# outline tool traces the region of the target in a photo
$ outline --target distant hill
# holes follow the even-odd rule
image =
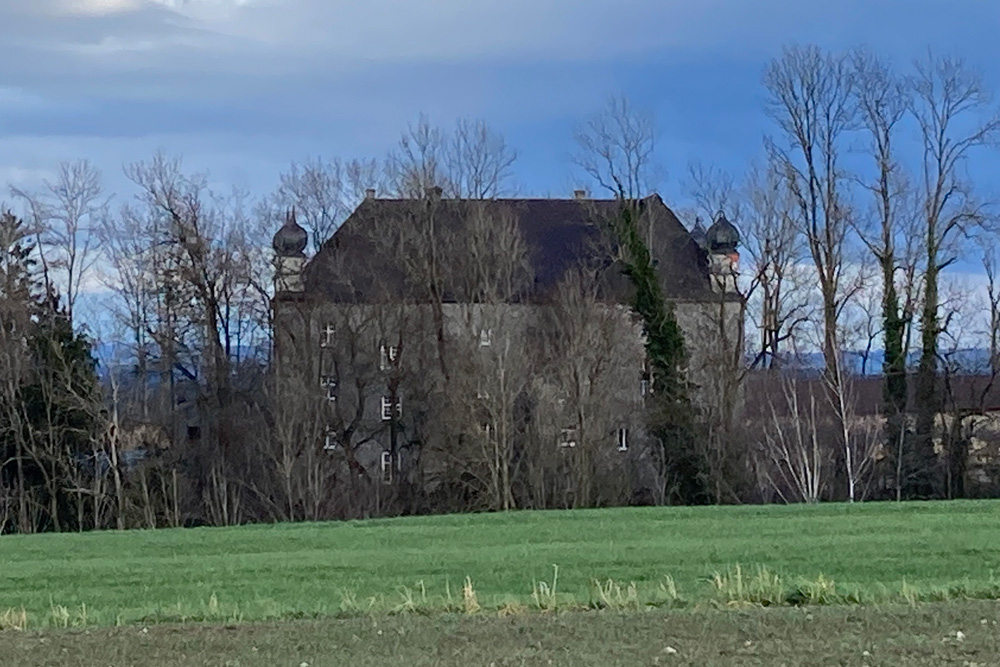
[[[974,374],[988,372],[990,367],[990,351],[982,348],[971,348],[958,350],[944,355],[949,364],[953,364],[955,369]],[[845,365],[852,374],[881,375],[884,358],[884,350],[877,349],[866,354],[862,351],[849,351],[845,353]],[[821,351],[799,355],[785,359],[785,365],[807,370],[821,370],[824,366],[824,357]],[[908,355],[907,367],[916,370],[919,360],[919,353],[915,352]]]

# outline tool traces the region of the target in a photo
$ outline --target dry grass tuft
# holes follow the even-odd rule
[[[547,582],[533,582],[532,591],[532,600],[536,609],[543,611],[553,611],[557,609],[558,566],[553,564],[553,577],[551,585]]]
[[[480,611],[481,609],[471,578],[467,576],[464,583],[462,591],[463,601],[463,611],[467,614],[474,614]]]
[[[638,591],[635,583],[631,582],[625,587],[610,578],[605,582],[593,580],[592,584],[596,592],[599,606],[604,609],[625,610],[635,610],[639,608],[639,600]]]
[[[70,614],[68,608],[61,605],[57,605],[53,603],[50,610],[52,626],[59,628],[68,628],[70,624]]]
[[[28,616],[25,609],[16,609],[10,608],[0,614],[0,631],[5,631],[9,630],[18,631],[23,631],[27,629],[28,623]]]
[[[917,590],[904,579],[903,578],[900,591],[900,595],[905,602],[911,606],[916,606],[919,600],[919,594]]]
[[[524,605],[517,602],[507,602],[498,608],[498,617],[520,616],[528,612],[528,608]]]
[[[404,586],[400,588],[399,593],[401,600],[399,604],[393,607],[392,612],[396,614],[413,613],[417,611],[417,605],[414,596],[413,591],[407,587]]]
[[[780,576],[763,566],[759,566],[754,574],[745,574],[741,566],[737,565],[724,572],[716,572],[711,579],[711,583],[721,601],[730,606],[752,605],[769,606],[774,606],[782,604],[785,598],[783,585]]]

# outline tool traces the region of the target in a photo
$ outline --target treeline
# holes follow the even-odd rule
[[[539,506],[641,502],[744,502],[927,498],[989,493],[998,486],[981,446],[1000,353],[1000,287],[997,283],[996,210],[973,162],[998,139],[1000,119],[976,71],[954,58],[931,56],[900,70],[869,51],[829,52],[813,47],[789,47],[764,68],[762,83],[771,124],[758,161],[738,175],[692,161],[680,179],[688,206],[677,210],[686,223],[724,211],[742,230],[739,288],[745,297],[745,348],[721,351],[715,385],[700,388],[727,399],[699,409],[653,404],[645,422],[660,452],[682,458],[690,477],[646,495],[632,489],[538,501]],[[482,121],[464,120],[444,129],[421,117],[383,158],[318,159],[290,166],[273,193],[263,197],[212,190],[207,178],[162,155],[124,168],[135,192],[127,200],[104,191],[100,173],[86,160],[60,165],[54,178],[35,190],[12,189],[0,233],[0,530],[21,532],[230,523],[520,506],[510,493],[477,494],[474,485],[439,503],[416,489],[372,506],[377,479],[357,498],[316,472],[326,456],[322,434],[293,449],[284,441],[271,365],[272,235],[292,207],[316,251],[371,189],[379,196],[419,199],[434,185],[449,199],[488,199],[512,194],[517,152]],[[659,188],[653,116],[617,97],[576,127],[575,172],[599,195],[632,201]],[[671,305],[647,290],[648,301],[632,303],[664,350],[671,347]],[[662,356],[657,381],[680,387],[683,352]],[[634,286],[642,288],[642,233],[628,249]],[[797,361],[809,350],[822,350],[823,369],[808,374]],[[971,368],[962,352],[971,346],[988,350],[987,363]],[[979,287],[958,281],[957,265],[983,276]],[[980,458],[975,489],[967,484],[974,450]],[[98,313],[82,297],[102,288]],[[880,369],[871,368],[875,348],[885,350]],[[479,477],[475,470],[456,471],[456,480]],[[880,370],[875,391],[866,375]]]

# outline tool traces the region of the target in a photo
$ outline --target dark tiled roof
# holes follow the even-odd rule
[[[813,372],[796,375],[795,371],[778,372],[756,371],[748,375],[745,382],[746,414],[769,416],[773,409],[780,416],[790,414],[793,405],[798,405],[800,410],[805,410],[815,400],[818,414],[831,417],[833,408],[829,398],[828,385],[818,373]],[[960,411],[976,413],[1000,411],[1000,381],[988,375],[964,373],[938,378],[938,391],[943,401],[944,412]],[[851,411],[859,417],[879,414],[884,403],[883,393],[884,377],[874,376],[849,377],[846,387],[846,399]],[[908,411],[914,411],[916,388],[916,375],[910,374],[908,378]]]
[[[619,209],[616,200],[568,199],[504,199],[485,201],[442,200],[432,204],[422,200],[365,199],[310,262],[305,275],[307,292],[338,301],[368,301],[408,297],[419,294],[419,287],[406,271],[397,238],[425,220],[427,206],[434,206],[435,228],[440,238],[461,239],[472,206],[479,206],[489,214],[513,213],[527,255],[526,286],[520,299],[545,300],[569,272],[582,264],[602,268],[605,298],[620,301],[628,298],[628,284],[613,261],[614,245],[606,223]],[[652,248],[668,299],[713,299],[709,281],[707,257],[675,215],[656,195],[642,201],[642,227],[652,220]],[[468,252],[462,244],[441,242],[436,249],[445,285],[445,299],[462,300],[469,297],[458,272],[466,264]]]

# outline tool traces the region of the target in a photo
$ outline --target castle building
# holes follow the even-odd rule
[[[382,199],[370,194],[310,259],[305,256],[308,235],[291,214],[275,236],[274,361],[289,436],[308,440],[342,462],[344,471],[391,486],[404,483],[431,493],[472,493],[489,499],[489,507],[565,505],[627,501],[657,473],[643,434],[642,405],[652,387],[645,356],[641,320],[630,310],[631,285],[622,271],[621,252],[609,227],[622,206],[619,200],[587,198],[583,191],[568,199],[453,200],[433,187],[420,199]],[[742,350],[742,300],[737,290],[738,231],[723,215],[694,237],[656,194],[636,202],[637,219],[665,293],[686,338],[687,371],[699,402],[719,400],[718,370]]]

